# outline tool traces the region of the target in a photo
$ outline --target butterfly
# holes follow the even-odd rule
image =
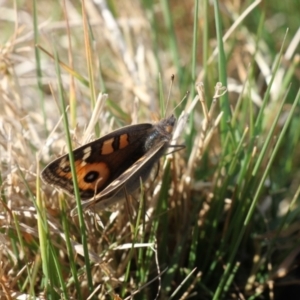
[[[131,194],[139,188],[142,180],[143,183],[149,176],[152,168],[159,160],[163,156],[170,144],[176,120],[173,114],[169,117],[161,120],[157,123],[145,123],[127,126],[123,127],[108,134],[100,138],[73,150],[74,160],[77,178],[81,200],[86,200],[81,204],[84,210],[93,208],[99,210],[104,209],[125,197],[126,193]],[[41,173],[41,177],[45,183],[61,188],[70,195],[74,195],[74,189],[70,163],[68,154],[65,154],[48,164]],[[76,209],[70,214],[75,215],[77,210]]]

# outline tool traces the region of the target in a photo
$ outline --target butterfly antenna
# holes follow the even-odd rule
[[[184,101],[188,98],[188,97],[190,93],[188,90],[182,99],[175,107],[173,110],[174,112],[183,102]]]
[[[170,98],[171,92],[173,85],[175,76],[173,73],[171,76],[171,80],[170,84],[169,89],[167,100],[165,113],[166,115],[166,111],[167,111]]]

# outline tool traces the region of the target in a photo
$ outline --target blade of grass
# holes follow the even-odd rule
[[[265,113],[265,108],[268,102],[267,102],[270,96],[270,93],[272,86],[273,83],[280,64],[284,48],[284,46],[287,36],[288,31],[287,30],[283,40],[279,54],[278,54],[274,64],[274,67],[272,72],[272,76],[265,93],[262,105],[259,111],[259,113],[256,119],[256,121],[254,127],[255,132],[254,133],[255,135],[261,132],[262,123],[263,119],[264,111]],[[255,174],[255,169],[254,171],[254,176]]]
[[[75,129],[76,123],[76,95],[74,78],[71,74],[70,79],[70,95],[69,99],[70,111],[71,126]],[[71,34],[69,21],[67,9],[66,4],[66,0],[64,0],[63,3],[63,7],[64,17],[66,22],[66,26],[68,42],[68,52],[69,64],[72,70],[73,68],[74,70],[73,58],[73,54]]]
[[[91,107],[91,111],[93,110],[96,105],[96,93],[94,77],[93,60],[93,54],[91,48],[91,42],[89,41],[94,40],[94,38],[92,32],[92,28],[89,26],[85,8],[85,0],[83,0],[82,3],[82,10],[83,24],[84,36],[85,56],[87,61],[87,65],[89,78],[89,87],[90,95]],[[99,124],[96,124],[95,128],[95,132],[96,136],[100,136],[100,129]]]
[[[147,15],[150,21],[151,26],[152,30],[151,31],[151,40],[152,40],[154,56],[156,65],[157,73],[160,74],[161,74],[162,70],[161,69],[161,65],[159,59],[159,43],[158,39],[159,33],[158,23],[156,19],[155,18],[155,14],[154,10],[155,4],[153,1],[142,1],[144,6],[146,9]]]
[[[161,75],[162,74],[158,74],[158,82],[159,98],[160,114],[160,116],[164,116],[165,114],[165,99],[164,95],[163,86]]]
[[[83,299],[82,297],[81,288],[78,279],[79,277],[74,259],[75,255],[74,256],[73,248],[71,242],[70,230],[69,221],[67,218],[66,214],[66,210],[65,203],[64,199],[61,199],[60,204],[60,209],[62,212],[62,216],[63,232],[64,230],[66,244],[68,256],[70,263],[71,272],[73,277],[74,282],[76,291],[77,291],[77,299]]]
[[[214,10],[216,29],[218,48],[218,59],[219,67],[218,65],[219,75],[219,80],[226,88],[227,84],[227,71],[226,58],[223,45],[222,30],[222,23],[218,0],[213,0],[214,6]],[[226,134],[228,126],[227,125],[227,121],[231,118],[231,114],[229,104],[228,93],[225,93],[220,99],[220,103],[221,109],[224,113],[224,116],[221,121],[221,133],[222,131],[221,137],[223,141],[224,142],[226,138]]]
[[[198,34],[198,29],[199,23],[198,16],[199,4],[199,0],[196,0],[194,6],[194,11],[193,24],[194,22],[193,29],[193,36],[192,55],[191,74],[192,79],[191,86],[191,98],[194,99],[195,95],[196,74],[196,64],[197,54]]]
[[[204,20],[203,23],[203,31],[202,46],[202,50],[203,54],[202,59],[204,75],[204,87],[206,88],[209,86],[208,81],[208,59],[209,39],[209,29],[208,31],[209,25],[209,21],[208,4],[209,0],[205,0],[201,2],[203,6],[202,13],[201,17],[202,16]],[[211,98],[207,96],[207,92],[205,92],[206,98],[209,99]]]
[[[59,61],[59,65],[65,70],[72,76],[74,77],[81,83],[85,86],[89,88],[89,81],[78,73],[73,69],[61,61]],[[48,51],[40,45],[37,44],[36,47],[42,51],[46,54],[53,59],[53,61],[55,60],[54,56]]]
[[[133,240],[132,238],[132,246],[129,253],[130,257],[133,257],[135,249],[135,245],[138,241],[138,234],[140,226],[140,223],[142,215],[144,203],[143,183],[141,181],[141,194],[140,199],[138,212],[135,224],[135,226],[132,225],[131,228]],[[125,282],[127,282],[130,278],[130,273],[131,261],[130,259],[126,269],[125,276]],[[126,290],[127,289],[123,289],[123,297],[125,296]],[[137,275],[139,274],[139,270],[142,268],[139,267],[138,271],[137,269]],[[142,248],[140,248],[140,251],[142,251]]]
[[[35,57],[36,67],[37,83],[39,94],[40,104],[42,112],[44,122],[43,123],[46,134],[48,134],[46,125],[47,123],[47,115],[45,109],[44,95],[42,87],[42,72],[40,55],[39,51],[37,47],[34,47]],[[39,30],[38,27],[38,18],[37,5],[37,1],[33,0],[33,21],[34,41],[35,45],[39,44],[38,43]]]
[[[13,213],[12,215],[14,220],[14,224],[20,246],[20,250],[24,253],[26,253],[25,249],[26,249],[23,239],[21,231],[19,224],[19,222],[15,214]],[[29,287],[30,295],[35,298],[34,287],[34,282],[33,282],[30,269],[27,263],[26,264],[27,276],[29,283]],[[18,259],[20,258],[17,255]],[[22,288],[25,289],[25,286]]]
[[[91,272],[91,268],[88,251],[87,242],[87,236],[86,236],[84,220],[78,184],[76,170],[74,160],[74,155],[72,151],[72,145],[69,130],[68,118],[66,112],[66,108],[64,100],[64,95],[62,86],[61,75],[59,66],[59,62],[58,55],[56,51],[54,51],[55,65],[56,75],[57,73],[58,86],[59,98],[61,106],[61,110],[63,115],[63,121],[66,137],[67,146],[69,154],[69,159],[71,170],[73,182],[75,199],[78,212],[81,239],[83,247],[85,259],[85,262],[87,277],[89,291],[92,292],[93,290],[93,285]]]
[[[44,276],[44,278],[46,286],[48,285],[49,277],[50,277],[49,272],[49,254],[47,248],[48,250],[48,240],[47,238],[49,230],[46,221],[46,213],[44,203],[41,198],[41,193],[37,192],[36,197],[37,216],[37,220],[39,239],[40,249],[42,261],[42,265]],[[36,178],[36,183],[37,191],[39,191],[40,191],[40,178],[38,175]],[[39,165],[37,162],[37,174],[40,174],[39,169]],[[38,163],[38,157],[37,155],[36,160]]]
[[[61,288],[63,295],[67,296],[66,287],[64,282],[60,265],[57,256],[50,238],[49,228],[48,228],[46,212],[45,206],[40,196],[40,193],[37,193],[36,200],[28,184],[25,179],[24,175],[19,168],[19,173],[21,177],[26,188],[30,198],[36,209],[37,213],[37,220],[39,240],[39,244],[41,251],[42,267],[44,275],[43,282],[44,289],[49,297],[57,297],[57,293],[56,288],[59,285]],[[40,189],[40,179],[37,175],[37,183],[36,181],[37,191],[41,190]],[[39,174],[38,154],[37,157],[37,174]]]
[[[213,300],[219,299],[220,296],[223,291],[224,287],[226,286],[228,281],[228,277],[231,272],[233,262],[239,245],[241,241],[247,227],[253,214],[261,192],[266,179],[269,173],[269,171],[275,158],[280,145],[283,141],[284,135],[288,128],[294,114],[295,110],[300,98],[300,89],[289,113],[288,117],[280,134],[271,156],[266,167],[263,175],[257,188],[250,207],[248,212],[245,218],[243,226],[239,229],[239,233],[238,237],[235,241],[227,263],[225,271],[215,292]],[[285,102],[286,98],[285,98],[275,120],[274,119],[273,128],[277,124],[283,105]],[[272,134],[270,129],[270,135],[268,139],[270,140]]]
[[[175,34],[174,35],[175,30],[174,29],[172,16],[168,1],[169,0],[161,0],[162,9],[166,26],[167,28],[169,40],[169,49],[171,53],[173,58],[173,62],[176,67],[177,72],[179,80],[180,85],[182,81],[182,70],[180,64],[180,60]]]

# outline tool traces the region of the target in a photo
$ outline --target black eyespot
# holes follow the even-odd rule
[[[72,171],[71,170],[70,166],[66,166],[62,168],[62,170],[64,173],[68,173]]]
[[[88,183],[91,183],[98,179],[99,175],[100,174],[96,171],[91,171],[87,173],[84,178],[84,181]]]

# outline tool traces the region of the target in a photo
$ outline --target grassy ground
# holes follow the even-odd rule
[[[299,1],[158,1],[99,1],[98,7],[93,1],[85,0],[84,11],[79,1],[5,1],[1,4],[0,151],[0,194],[0,299],[80,299],[296,299],[300,292],[299,266],[299,148],[300,123],[299,112]],[[157,176],[145,184],[144,191],[132,195],[110,211],[88,212],[72,218],[69,211],[80,201],[42,182],[39,176],[41,169],[71,146],[76,147],[130,123],[151,122],[173,113],[189,118],[179,120],[180,132],[176,142],[187,147],[161,160]]]

